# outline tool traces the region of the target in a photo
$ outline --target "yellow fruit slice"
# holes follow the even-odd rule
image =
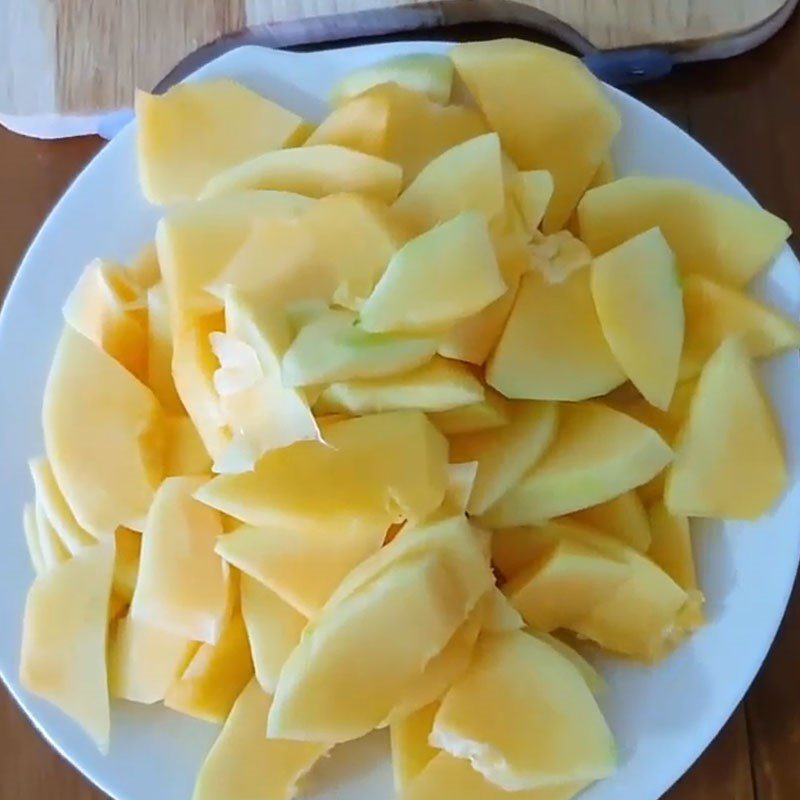
[[[488,363],[486,375],[487,382],[507,397],[523,399],[566,400],[580,400],[604,394],[622,383],[626,377],[611,352],[602,332],[590,290],[590,270],[584,267],[560,283],[548,283],[538,271],[529,272],[523,278],[509,319],[495,351]]]
[[[40,535],[38,529],[34,504],[30,503],[25,505],[23,512],[23,526],[26,543],[30,559],[35,572],[38,575],[45,571],[47,567],[45,563],[40,545]]]
[[[800,328],[794,320],[744,294],[699,275],[687,275],[683,282],[683,298],[686,321],[686,332],[680,372],[682,380],[695,377],[724,340],[733,336],[739,337],[750,356],[754,358],[767,357],[783,351],[800,347]]]
[[[356,518],[346,527],[338,526],[326,531],[308,533],[282,528],[258,528],[244,526],[220,538],[217,544],[217,553],[230,564],[261,582],[305,617],[315,617],[344,577],[357,565],[382,545],[388,525],[386,521],[360,520]]]
[[[496,133],[488,133],[456,145],[428,163],[393,204],[393,211],[415,232],[420,233],[445,222],[466,211],[480,211],[489,222],[500,217],[505,209],[505,192],[500,141]]]
[[[489,633],[503,633],[521,629],[525,624],[523,619],[519,613],[511,604],[506,596],[496,585],[483,600],[483,611],[482,631]]]
[[[677,441],[675,461],[667,477],[666,504],[672,513],[693,516],[735,519],[756,519],[773,507],[785,489],[788,479],[783,447],[772,409],[757,380],[747,353],[740,342],[731,338],[721,345],[702,371],[690,408],[688,420]]]
[[[162,472],[160,444],[161,411],[153,394],[128,371],[84,336],[67,327],[63,333],[56,352],[45,391],[43,417],[46,450],[57,483],[80,526],[97,538],[109,537],[119,525],[141,530]]]
[[[242,572],[240,577],[241,587],[241,609],[247,632],[257,680],[265,692],[274,692],[281,669],[292,650],[297,646],[307,622],[306,618],[259,581]]]
[[[222,525],[219,513],[195,500],[191,495],[205,482],[203,477],[176,477],[166,479],[156,493],[143,536],[138,579],[131,606],[131,615],[135,621],[150,625],[184,638],[213,644],[219,640],[227,612],[229,574],[226,566],[214,550],[218,536],[222,534]]]
[[[218,173],[258,154],[287,146],[304,123],[300,117],[239,84],[226,78],[207,82],[179,84],[161,96],[137,92],[135,105],[138,125],[137,144],[140,182],[145,196],[152,202],[164,205],[195,198],[208,180]]]
[[[549,551],[515,576],[503,588],[511,603],[533,629],[547,633],[560,628],[570,628],[600,603],[612,596],[619,586],[628,576],[629,571],[625,563],[608,557],[595,549],[565,538],[557,541]]]
[[[530,236],[535,235],[538,231],[553,196],[555,187],[552,174],[546,170],[531,170],[518,172],[514,177],[511,188],[513,199],[517,206],[524,222],[526,232]]]
[[[234,608],[216,644],[202,644],[189,662],[179,679],[167,690],[164,704],[173,710],[211,722],[222,723],[226,720],[238,696],[253,676],[253,665],[245,626],[239,608]]]
[[[362,414],[405,409],[415,409],[427,412],[440,412],[481,402],[485,391],[479,379],[463,364],[435,356],[428,363],[411,371],[382,378],[355,380],[330,384],[321,394],[314,407],[315,414],[340,413]]]
[[[223,728],[200,769],[193,794],[193,800],[252,800],[257,797],[266,800],[282,800],[296,796],[298,782],[327,751],[326,745],[265,738],[264,733],[272,701],[253,679],[247,685],[236,700]]]
[[[359,193],[386,203],[391,203],[399,194],[402,178],[402,170],[397,164],[363,153],[333,144],[321,144],[269,152],[238,164],[212,178],[204,187],[201,198],[211,198],[246,190],[271,190],[296,193],[304,196],[318,198],[341,192]]]
[[[115,532],[115,540],[116,544],[113,581],[112,585],[115,596],[129,604],[133,596],[139,572],[141,549],[142,535],[122,527]]]
[[[70,553],[50,521],[42,504],[38,502],[35,505],[35,516],[39,547],[42,557],[43,564],[46,570],[54,567],[70,558]]]
[[[480,402],[443,412],[436,412],[429,414],[429,418],[438,429],[447,436],[483,431],[497,428],[507,424],[510,420],[510,404],[504,397],[489,387],[485,387],[484,399]]]
[[[106,660],[107,619],[114,558],[114,542],[106,541],[83,549],[72,558],[40,575],[35,581],[28,594],[23,625],[20,670],[20,681],[25,688],[52,703],[82,726],[103,752],[107,752],[110,726]]]
[[[716,193],[686,181],[654,177],[630,176],[588,191],[581,201],[578,211],[581,236],[596,256],[655,226],[660,229],[675,256],[682,274],[699,273],[721,283],[734,286],[743,286],[765,267],[779,251],[790,234],[790,229],[784,221],[753,204]]]
[[[628,416],[597,403],[563,404],[560,410],[559,430],[554,443],[530,473],[483,516],[486,524],[496,527],[530,524],[597,505],[647,482],[662,470],[673,458],[672,451],[655,431]]]
[[[526,628],[527,633],[539,639],[557,651],[573,664],[580,673],[595,696],[600,696],[606,691],[607,687],[605,682],[599,672],[576,650],[560,639],[550,634]]]
[[[410,241],[395,254],[373,292],[361,308],[359,319],[364,329],[372,332],[401,331],[415,332],[442,328],[478,312],[506,292],[507,288],[497,263],[485,218],[479,212],[467,211]]]
[[[621,124],[619,115],[600,84],[578,59],[547,47],[517,40],[498,40],[458,45],[450,54],[457,71],[493,128],[498,132],[505,149],[521,170],[548,170],[553,176],[555,192],[544,219],[543,228],[547,233],[561,230],[610,149],[611,143]]]
[[[471,761],[473,767],[491,782],[508,791],[518,791],[567,783],[588,782],[608,776],[614,770],[616,758],[614,741],[594,698],[578,670],[565,658],[543,642],[521,631],[485,637],[479,642],[470,668],[445,695],[436,717],[429,742],[454,756]]]
[[[591,288],[601,328],[614,356],[635,386],[652,405],[662,409],[668,408],[678,379],[678,371],[684,339],[684,314],[681,284],[674,256],[661,232],[656,228],[637,236],[596,258],[591,267]]]
[[[579,526],[578,522],[571,522],[567,519],[550,521],[540,526],[509,528],[494,531],[492,535],[492,561],[495,567],[506,580],[512,579],[535,562],[546,555],[559,538],[567,534],[570,527]]]
[[[207,475],[211,470],[211,460],[200,436],[192,421],[188,416],[168,416],[165,422],[166,443],[165,450],[165,477],[182,476]]]
[[[390,733],[392,763],[395,792],[401,797],[413,781],[436,755],[439,751],[428,744],[428,739],[439,704],[434,702],[391,724]]]
[[[172,374],[173,346],[173,339],[168,300],[164,284],[159,282],[147,290],[147,359],[146,382],[160,402],[165,411],[175,415],[183,413],[183,406],[177,392]]]
[[[114,625],[110,639],[108,659],[109,689],[113,697],[146,704],[151,704],[162,701],[171,685],[179,678],[198,646],[195,642],[173,635],[153,626],[137,622],[129,616],[119,619]]]
[[[558,424],[558,409],[555,403],[518,402],[511,405],[509,424],[489,431],[458,437],[451,442],[451,452],[455,461],[478,461],[478,471],[468,507],[469,514],[478,515],[483,513],[519,482],[543,455],[555,438]]]
[[[149,243],[143,247],[132,261],[125,266],[125,273],[129,281],[145,292],[150,288],[156,285],[161,279],[161,272],[156,249],[154,243]]]
[[[632,491],[623,494],[605,503],[576,512],[571,516],[576,520],[617,538],[642,553],[647,553],[651,543],[650,521],[641,499],[636,492]]]
[[[448,517],[454,514],[461,515],[466,513],[477,475],[478,469],[478,461],[448,464],[447,469],[447,488],[442,507],[446,512]]]
[[[55,530],[58,537],[72,555],[82,548],[97,541],[78,524],[63,495],[57,483],[51,467],[47,459],[42,457],[29,460],[29,465],[35,488],[37,501],[48,521]]]
[[[361,68],[350,73],[337,83],[331,91],[330,99],[331,105],[338,106],[359,95],[374,86],[387,83],[392,83],[425,95],[437,103],[447,103],[450,98],[454,71],[452,62],[447,56],[428,54],[412,54],[387,59]]]

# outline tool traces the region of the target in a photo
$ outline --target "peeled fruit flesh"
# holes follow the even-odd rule
[[[681,379],[694,378],[725,339],[735,336],[741,337],[744,347],[752,358],[766,357],[788,350],[800,347],[800,328],[794,320],[763,304],[743,293],[715,282],[701,275],[688,275],[683,282],[683,298],[686,321],[685,341],[681,361]]]
[[[219,735],[200,769],[192,800],[218,800],[223,797],[233,800],[251,800],[256,797],[266,800],[285,800],[295,796],[298,782],[329,749],[325,744],[295,742],[265,737],[264,733],[273,699],[261,689],[255,680],[250,680],[238,697]]]
[[[595,528],[622,541],[642,553],[646,553],[651,545],[651,530],[647,512],[637,492],[630,491],[604,503],[574,513],[570,516],[577,521]]]
[[[673,452],[655,431],[626,415],[596,403],[578,403],[561,405],[559,431],[553,444],[525,479],[486,512],[483,519],[486,524],[495,527],[508,527],[535,523],[602,503],[647,482],[661,471],[672,460]]]
[[[150,390],[110,356],[82,335],[67,327],[62,334],[51,368],[44,397],[43,422],[46,450],[56,480],[79,525],[96,538],[108,538],[119,525],[141,530],[162,472],[161,434],[162,416],[158,403]]]
[[[70,553],[50,521],[41,503],[37,502],[34,511],[39,550],[45,571],[71,558]]]
[[[194,198],[213,176],[255,155],[287,146],[305,123],[302,118],[231,80],[222,79],[207,82],[178,84],[161,96],[137,91],[135,106],[138,125],[137,142],[140,184],[149,202],[165,205]]]
[[[562,229],[608,152],[621,123],[619,115],[600,84],[578,59],[548,47],[517,40],[497,40],[457,45],[450,54],[458,74],[464,82],[494,130],[498,132],[504,148],[521,170],[548,170],[553,176],[554,194],[543,220],[544,232],[553,232]]]
[[[330,96],[332,106],[338,106],[374,86],[386,83],[393,83],[416,92],[423,93],[433,101],[439,103],[447,103],[450,98],[454,71],[453,64],[447,56],[428,54],[412,54],[383,60],[351,72],[335,85]]]
[[[447,436],[451,436],[489,430],[497,428],[507,424],[510,420],[510,403],[501,395],[490,387],[485,387],[485,393],[482,401],[443,412],[430,413],[429,417],[435,426]]]
[[[48,700],[81,725],[103,752],[108,750],[110,723],[106,654],[107,622],[114,558],[114,542],[110,540],[85,548],[70,559],[38,576],[28,594],[23,624],[20,675],[21,684],[29,691]]]
[[[591,267],[591,288],[601,328],[615,358],[635,386],[652,405],[662,409],[668,409],[677,380],[684,339],[684,319],[683,296],[674,256],[659,229],[651,229],[595,258]]]
[[[615,770],[616,755],[613,739],[595,699],[578,670],[565,658],[545,643],[522,631],[485,637],[477,645],[475,656],[467,672],[445,694],[435,720],[430,742],[451,755],[466,760],[489,781],[508,791],[542,788],[566,783],[589,782],[606,776]]]
[[[167,417],[165,424],[165,434],[166,438],[165,453],[165,477],[180,476],[203,475],[210,473],[212,464],[211,459],[191,419],[186,415]]]
[[[479,311],[506,292],[506,285],[497,263],[485,217],[475,211],[467,211],[408,242],[395,254],[373,292],[363,305],[358,319],[366,331],[380,332],[393,331],[422,332],[444,328]]]
[[[581,237],[595,255],[599,255],[637,235],[655,227],[659,228],[674,254],[682,275],[698,273],[720,283],[736,287],[744,286],[769,263],[783,246],[790,233],[788,225],[782,220],[751,203],[716,193],[686,181],[654,177],[632,176],[620,179],[591,190],[581,200],[578,210]]]
[[[511,190],[513,200],[518,208],[524,223],[527,234],[531,237],[537,233],[551,201],[555,188],[552,174],[546,170],[530,170],[518,172],[513,178]]]
[[[40,543],[40,536],[36,520],[35,509],[35,505],[28,503],[23,510],[23,526],[28,553],[35,573],[38,575],[45,571],[47,567],[42,554]]]
[[[439,704],[434,702],[391,724],[390,732],[392,763],[395,790],[399,797],[435,756],[439,751],[428,744],[428,739]]]
[[[131,615],[135,621],[148,624],[184,638],[213,644],[219,640],[228,609],[228,570],[214,550],[217,538],[223,532],[219,513],[194,499],[192,495],[206,480],[202,477],[173,477],[164,481],[155,496],[143,535],[139,573],[131,606]]]
[[[488,633],[503,633],[521,629],[525,626],[525,622],[519,613],[511,604],[506,596],[496,585],[484,598],[482,612],[483,612],[482,631]]]
[[[333,144],[322,144],[314,146],[286,149],[263,154],[238,164],[210,179],[201,193],[201,198],[211,198],[246,190],[271,190],[296,193],[304,196],[318,198],[341,192],[356,192],[389,204],[399,195],[403,173],[399,166],[383,159]]]
[[[524,275],[510,316],[496,349],[488,363],[486,375],[487,382],[507,397],[521,399],[560,400],[576,401],[602,395],[624,382],[625,376],[604,338],[590,289],[590,269],[583,268],[561,283],[549,283],[535,270]]]
[[[599,697],[606,691],[607,687],[600,673],[575,649],[557,637],[540,631],[535,631],[528,628],[526,632],[547,644],[569,660],[581,674],[594,695]]]
[[[163,282],[158,282],[147,290],[147,357],[146,382],[165,410],[171,414],[183,414],[183,406],[177,392],[172,374],[173,338],[168,297]]]
[[[756,519],[771,509],[785,490],[788,478],[785,457],[773,411],[758,382],[744,346],[734,338],[722,344],[703,369],[689,411],[689,417],[676,445],[676,457],[668,475],[665,499],[670,512],[692,516],[734,519]]]

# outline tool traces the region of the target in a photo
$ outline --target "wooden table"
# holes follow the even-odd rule
[[[800,16],[796,16],[784,31],[761,49],[732,61],[683,67],[668,80],[636,89],[633,93],[679,124],[731,168],[766,206],[789,221],[796,230],[800,230],[800,111],[796,90],[800,79]],[[695,766],[667,795],[668,800],[799,800],[800,789],[800,593],[798,589],[770,656],[741,707]],[[35,231],[71,179],[102,146],[100,140],[90,139],[45,143],[21,138],[0,130],[0,291],[4,290]],[[0,688],[0,800],[34,800],[57,797],[61,800],[101,800],[103,796],[49,748],[4,690]],[[486,26],[447,33],[453,36],[481,37],[510,31]],[[18,528],[10,523],[5,526],[11,533]]]

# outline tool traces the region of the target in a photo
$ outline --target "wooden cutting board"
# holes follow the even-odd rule
[[[647,46],[666,47],[686,57],[719,57],[753,46],[780,26],[798,0],[0,0],[0,114],[21,115],[96,113],[130,105],[135,87],[150,89],[185,56],[210,42],[251,29],[259,30],[268,44],[282,46],[477,21],[505,21],[535,27],[553,33],[583,52]]]

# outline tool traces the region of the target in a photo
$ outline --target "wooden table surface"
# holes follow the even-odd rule
[[[800,232],[800,106],[796,88],[800,83],[800,16],[796,16],[778,36],[757,50],[733,61],[685,66],[667,80],[635,89],[633,93],[680,125],[723,161],[768,208],[788,220]],[[799,800],[800,792],[800,590],[796,591],[773,649],[749,693],[722,732],[686,776],[666,796],[666,800]],[[46,143],[20,138],[0,129],[0,294],[5,290],[31,238],[71,179],[102,146],[100,140],[88,139]],[[102,800],[103,795],[62,760],[40,737],[4,689],[0,690],[0,800],[34,800],[57,797],[61,800]],[[486,37],[509,30],[485,27],[454,31],[446,36]],[[18,526],[8,521],[6,531],[17,532]]]

